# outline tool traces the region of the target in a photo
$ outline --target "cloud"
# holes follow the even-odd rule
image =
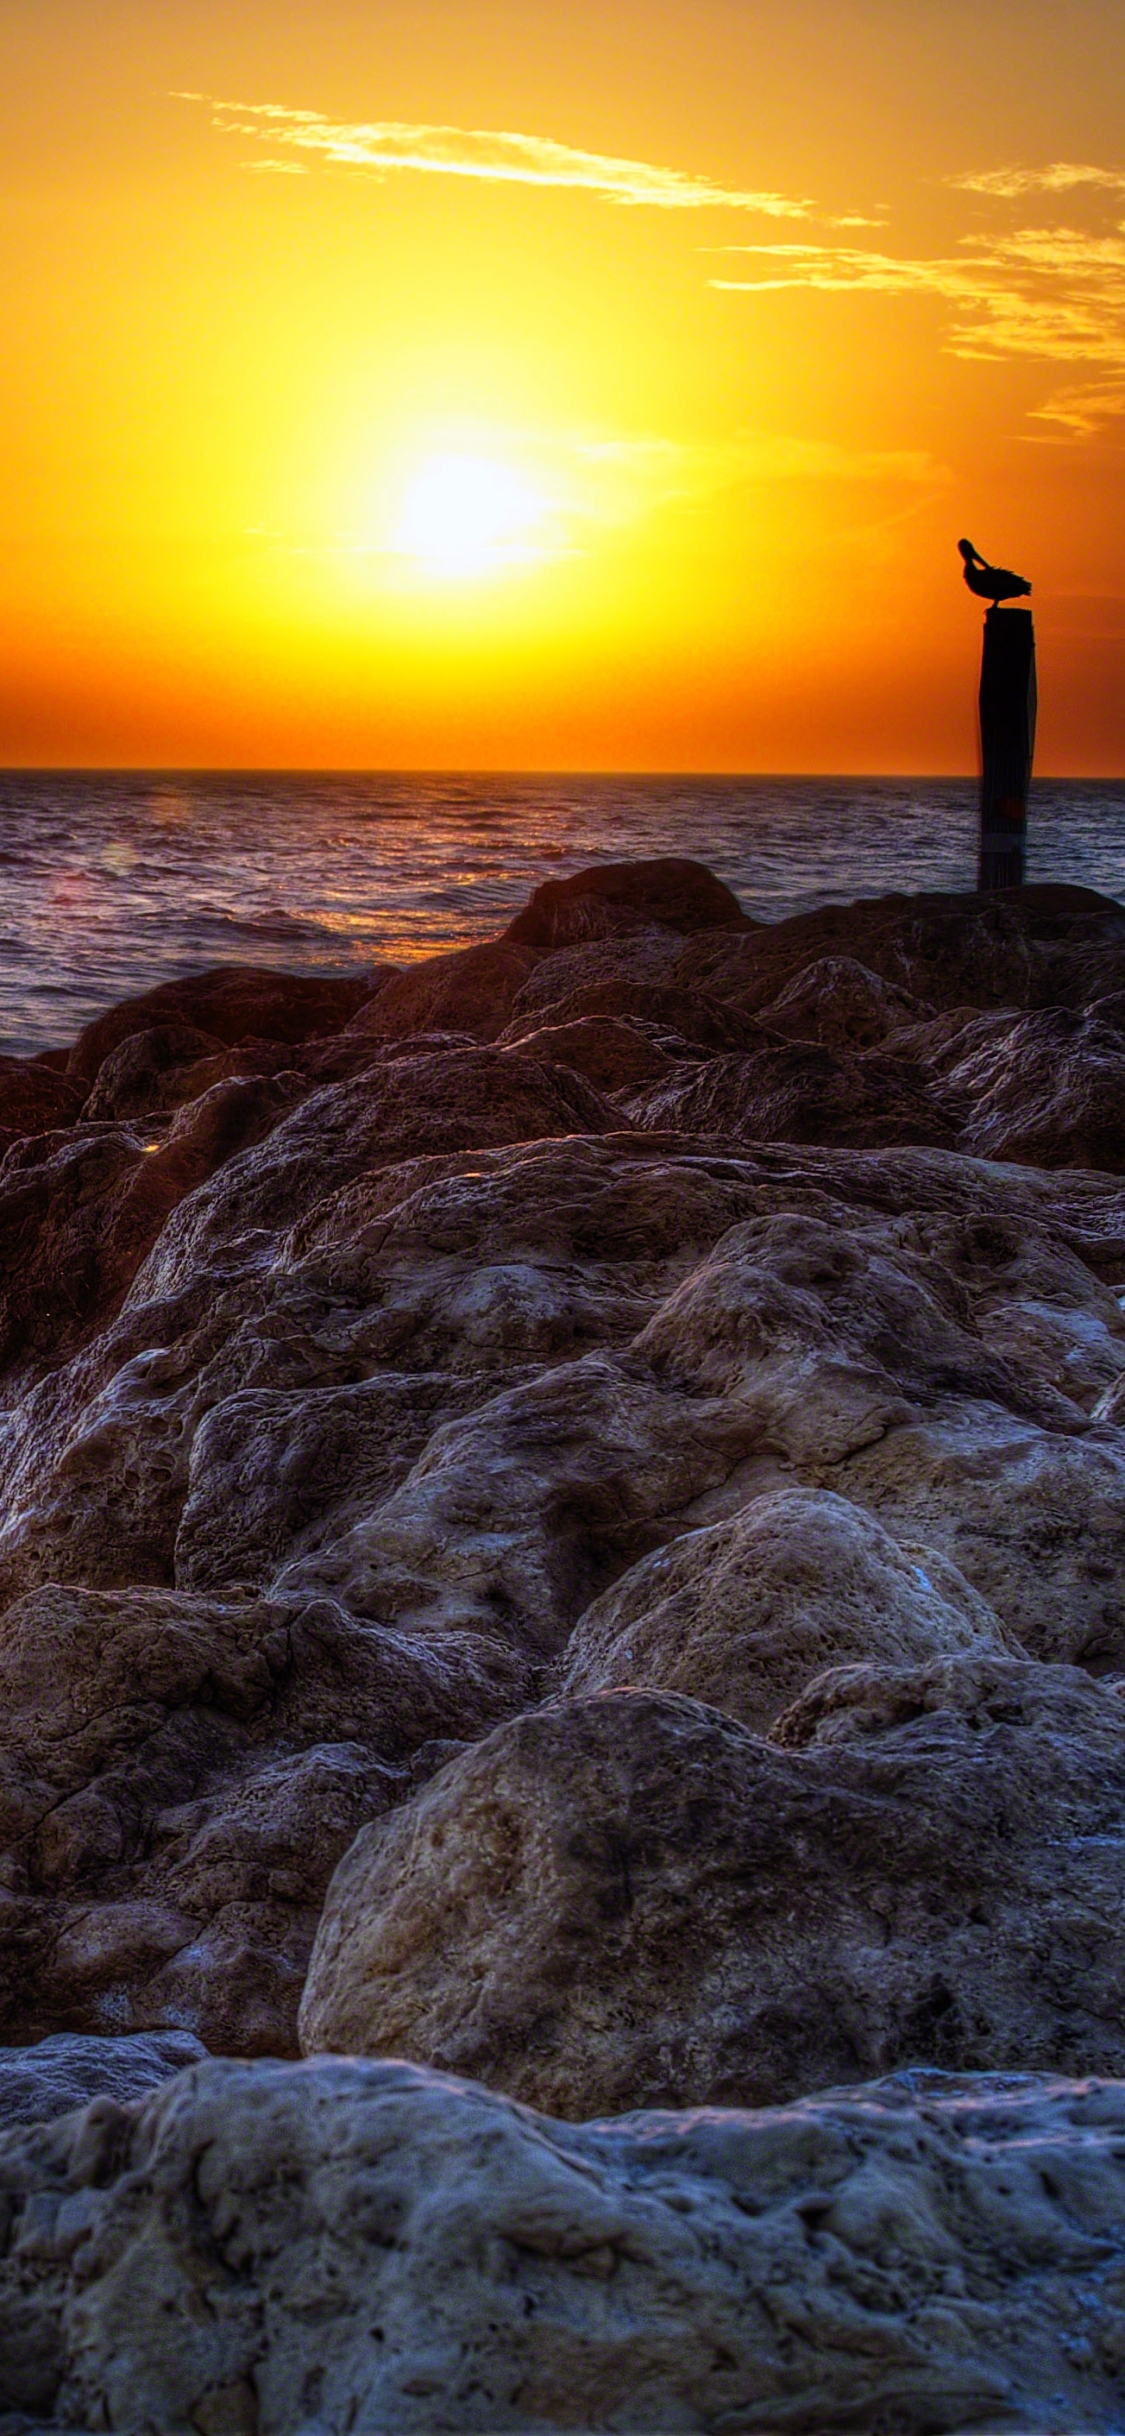
[[[1107,169],[1093,165],[1057,162],[1040,169],[1012,166],[991,171],[958,175],[945,181],[951,188],[1003,199],[1018,199],[1032,193],[1060,193],[1090,187],[1125,193],[1125,170]]]
[[[760,293],[788,289],[935,298],[949,307],[946,348],[961,358],[989,361],[1023,359],[1091,367],[1092,376],[1056,393],[1031,412],[1069,438],[1088,437],[1109,419],[1125,412],[1125,221],[1106,222],[1103,205],[1101,225],[1090,227],[1047,224],[962,236],[954,252],[919,257],[832,243],[797,242],[736,244],[707,250],[745,260],[748,276],[713,276],[711,286],[731,292]],[[1056,163],[1045,170],[1008,169],[967,175],[948,183],[1001,203],[1042,193],[1088,189],[1094,198],[1125,193],[1125,172]]]
[[[207,103],[217,131],[315,156],[331,164],[371,172],[379,176],[408,172],[545,188],[563,188],[591,192],[620,205],[679,210],[718,207],[794,220],[810,216],[811,201],[770,192],[727,188],[709,179],[639,161],[580,150],[545,137],[501,130],[479,130],[424,123],[333,121],[318,113],[263,103],[228,103],[195,93],[181,93],[174,98]]]

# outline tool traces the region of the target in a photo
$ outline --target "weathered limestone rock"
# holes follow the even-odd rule
[[[54,2034],[33,2047],[0,2048],[0,2136],[17,2125],[44,2122],[83,2108],[98,2099],[120,2106],[141,2097],[188,2066],[203,2061],[207,2051],[190,2033],[175,2029],[115,2038]]]
[[[194,1095],[184,1087],[184,1076],[201,1061],[224,1051],[217,1037],[185,1023],[165,1023],[127,1034],[104,1058],[82,1112],[87,1121],[123,1121],[176,1106]]]
[[[620,984],[656,985],[662,983],[684,947],[681,933],[661,924],[650,925],[614,936],[588,939],[541,954],[513,1004],[513,1020],[527,1014],[534,1014],[584,988]]]
[[[687,1694],[764,1733],[813,1678],[828,1668],[868,1657],[903,1666],[974,1646],[996,1654],[1022,1654],[988,1607],[948,1562],[927,1548],[902,1549],[862,1510],[838,1496],[789,1489],[759,1495],[731,1521],[684,1534],[637,1566],[585,1610],[567,1645],[560,1688],[568,1699],[622,1686]]]
[[[754,1052],[716,1056],[705,1065],[678,1069],[668,1078],[633,1092],[627,1103],[630,1119],[639,1126],[716,1136],[742,1143],[788,1140],[873,1148],[892,1143],[953,1144],[957,1136],[951,1118],[918,1069],[905,1059],[876,1050],[855,1054],[803,1040],[787,1042],[764,1035]]]
[[[1083,1165],[1114,1173],[1125,1169],[1125,1041],[1116,1029],[1103,1022],[1057,1008],[1023,1017],[1002,1040],[983,1046],[954,1067],[947,1078],[950,1094],[962,1094],[970,1111],[964,1133],[965,1148],[984,1157],[1018,1161],[1044,1168]]]
[[[80,1125],[70,1133],[51,1133],[11,1146],[0,1167],[0,1367],[21,1357],[37,1363],[64,1358],[115,1314],[172,1210],[235,1154],[260,1141],[292,1108],[294,1093],[282,1080],[259,1079],[224,1083],[182,1111],[157,1146],[148,1148],[137,1134],[122,1127]]]
[[[313,1091],[250,1159],[233,1159],[165,1232],[137,1287],[142,1294],[173,1291],[214,1261],[259,1266],[272,1241],[326,1195],[381,1162],[389,1165],[410,1156],[478,1150],[512,1142],[607,1131],[618,1118],[598,1093],[567,1069],[541,1067],[533,1059],[484,1048],[399,1057],[372,1067],[351,1081]]]
[[[398,2063],[329,2062],[292,2066],[208,2062],[137,2105],[102,2105],[0,2142],[0,2191],[10,2231],[0,2277],[0,2388],[26,2427],[114,2428],[123,2436],[198,2436],[199,2430],[282,2436],[561,2436],[576,2429],[684,2430],[707,2436],[734,2429],[1007,2430],[1025,2436],[1063,2427],[1105,2436],[1119,2424],[1122,2350],[1118,2229],[1125,2211],[1125,2098],[1117,2085],[911,2075],[769,2111],[650,2114],[576,2127],[545,2120],[475,2087]]]
[[[1120,1701],[1076,1672],[972,1653],[944,1661],[940,1701],[921,1695],[885,1729],[795,1752],[772,1748],[717,1711],[667,1695],[620,1691],[522,1716],[443,1769],[409,1804],[363,1830],[335,1873],[321,1920],[299,2017],[303,2049],[393,2054],[461,2072],[568,2119],[640,2106],[777,2102],[806,2091],[919,2063],[974,2070],[1125,2070],[1125,1739]]]
[[[548,1003],[542,996],[542,977],[551,967],[596,952],[592,950],[569,950],[544,960],[518,998],[515,1010],[501,1038],[505,1046],[526,1040],[545,1023],[562,1025],[601,1016],[646,1026],[653,1037],[674,1039],[711,1052],[754,1048],[760,1039],[760,1029],[752,1020],[703,993],[630,978],[612,977],[583,982]]]
[[[543,953],[591,940],[632,933],[658,925],[684,935],[731,926],[747,930],[753,927],[732,891],[703,865],[688,858],[666,857],[643,861],[598,864],[562,880],[545,882],[535,890],[525,910],[509,924],[503,939]]]
[[[0,1622],[0,2032],[9,2039],[39,2037],[58,2027],[89,2033],[167,2025],[192,2028],[209,2046],[246,2052],[292,2052],[296,2005],[326,1883],[361,1824],[409,1789],[408,1761],[430,1740],[480,1732],[534,1696],[531,1676],[499,1637],[370,1632],[327,1605],[285,1609],[244,1600],[207,1601],[160,1590],[108,1594],[49,1586],[10,1606]]]
[[[604,1093],[621,1093],[663,1078],[675,1070],[673,1059],[660,1044],[637,1025],[606,1015],[592,1015],[546,1024],[524,1035],[517,1049],[546,1063],[561,1063],[581,1074]]]

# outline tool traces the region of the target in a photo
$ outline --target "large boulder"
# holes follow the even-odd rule
[[[87,1125],[12,1145],[0,1168],[0,1366],[22,1356],[38,1362],[63,1360],[115,1315],[172,1210],[235,1155],[260,1141],[290,1110],[299,1091],[281,1078],[230,1079],[181,1111],[159,1143],[147,1144],[128,1127]]]
[[[1125,1741],[1120,1700],[1076,1672],[972,1653],[911,1672],[888,1725],[876,1709],[869,1732],[777,1750],[718,1712],[673,1696],[620,1691],[523,1715],[444,1768],[412,1802],[363,1830],[333,1876],[299,2014],[303,2048],[399,2056],[471,2075],[564,2119],[660,2105],[761,2104],[901,2067],[1125,2073]]]
[[[504,1027],[520,988],[534,968],[535,956],[527,950],[501,939],[421,961],[389,980],[350,1021],[348,1031],[383,1040],[401,1039],[415,1033],[456,1030],[490,1042]]]
[[[130,1035],[169,1025],[189,1025],[230,1046],[249,1038],[293,1044],[340,1029],[374,993],[390,980],[394,968],[373,968],[355,976],[297,975],[262,967],[217,966],[160,985],[136,997],[117,1002],[88,1024],[69,1053],[66,1075],[89,1089],[108,1054]]]
[[[560,1688],[569,1699],[624,1686],[688,1694],[764,1734],[816,1674],[846,1662],[870,1658],[903,1665],[974,1647],[1000,1654],[1021,1654],[992,1611],[948,1562],[926,1548],[903,1549],[863,1510],[830,1493],[780,1489],[752,1500],[733,1520],[684,1534],[631,1570],[584,1612],[566,1647]]]
[[[860,1054],[802,1040],[787,1041],[763,1033],[752,1052],[714,1056],[706,1065],[678,1067],[669,1077],[633,1092],[626,1103],[632,1122],[647,1128],[707,1134],[743,1144],[784,1141],[876,1147],[905,1143],[954,1145],[957,1127],[914,1063],[877,1049]]]
[[[654,2114],[576,2128],[534,2116],[479,2088],[399,2063],[336,2061],[292,2066],[212,2061],[134,2106],[102,2105],[0,2143],[0,2189],[10,2234],[0,2275],[0,2383],[9,2405],[44,2426],[281,2436],[562,2436],[565,2430],[887,2429],[1040,2432],[1048,2425],[1108,2436],[1121,2420],[1120,2225],[1125,2209],[1125,2102],[1114,2085],[913,2076],[807,2100],[781,2111]]]
[[[619,977],[584,981],[551,1001],[531,994],[533,983],[521,992],[512,1017],[501,1037],[506,1045],[526,1040],[544,1025],[561,1025],[597,1018],[629,1021],[647,1026],[654,1037],[669,1036],[710,1052],[753,1048],[760,1042],[760,1028],[735,1010],[701,992],[679,989],[646,980]],[[548,966],[565,961],[565,957],[546,959],[532,978],[536,983]],[[565,951],[567,957],[588,951]]]
[[[654,986],[662,984],[683,950],[683,934],[662,924],[648,924],[638,930],[587,939],[540,954],[534,968],[516,996],[513,1016],[542,1009],[588,987],[624,985]]]
[[[595,864],[563,879],[544,882],[534,892],[526,908],[508,926],[504,939],[543,954],[587,941],[639,932],[657,926],[685,935],[718,929],[753,927],[732,891],[703,865],[688,858],[664,857],[645,861]]]
[[[811,1040],[830,1047],[862,1049],[880,1045],[895,1029],[925,1020],[930,1011],[923,1003],[871,971],[853,957],[840,955],[817,959],[800,972],[763,1013],[763,1021],[773,1030],[795,1038]]]
[[[675,1070],[674,1058],[648,1027],[606,1015],[585,1015],[576,1019],[547,1022],[520,1037],[517,1049],[546,1063],[559,1063],[569,1066],[607,1094],[621,1094],[669,1076]],[[674,1043],[676,1050],[687,1044]]]

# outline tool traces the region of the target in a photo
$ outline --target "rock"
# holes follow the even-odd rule
[[[0,1897],[0,2032],[7,2040],[37,2038],[59,2027],[82,2033],[188,2027],[210,2046],[246,2053],[293,2051],[296,2007],[321,1902],[332,1869],[362,1823],[409,1789],[408,1759],[437,1738],[479,1733],[535,1695],[533,1678],[496,1636],[371,1632],[327,1605],[284,1609],[243,1598],[212,1601],[167,1591],[94,1592],[49,1586],[10,1605],[0,1622],[0,1820],[5,1890]]]
[[[965,1147],[977,1155],[1042,1167],[1085,1166],[1118,1173],[1125,1171],[1125,1039],[1110,1025],[1057,1008],[1028,1015],[1010,1029],[1006,1036],[977,1048],[952,1068],[947,1077],[948,1092],[962,1096],[969,1111],[964,1133]]]
[[[729,932],[689,940],[670,978],[758,1013],[822,958],[852,957],[888,983],[941,1010],[967,1004],[980,1008],[1080,1004],[1123,985],[1125,961],[1125,910],[1115,901],[1088,890],[1051,883],[992,893],[895,895],[846,906],[829,906],[765,927],[742,939]]]
[[[1036,1658],[1084,1665],[1097,1674],[1125,1670],[1125,1604],[1121,1527],[1125,1504],[1125,1446],[1113,1427],[1083,1437],[1036,1429],[1003,1411],[984,1409],[921,1416],[888,1432],[883,1444],[854,1449],[839,1472],[822,1475],[843,1493],[870,1507],[896,1537],[937,1547],[956,1565]]]
[[[442,1770],[410,1803],[363,1830],[332,1878],[299,2015],[303,2050],[399,2055],[472,2076],[565,2119],[661,2105],[777,2103],[807,2091],[904,2067],[1121,2073],[1125,2063],[1125,1933],[1120,1896],[1125,1840],[1125,1744],[1120,1700],[1077,1673],[974,1652],[943,1662],[941,1697],[875,1732],[794,1752],[772,1748],[718,1712],[673,1696],[620,1691],[523,1715]]]
[[[11,2405],[70,2427],[287,2433],[314,2426],[326,2436],[561,2436],[565,2429],[880,2428],[1038,2432],[1050,2423],[1106,2436],[1119,2421],[1123,2094],[1115,2085],[909,2075],[767,2111],[657,2114],[577,2127],[543,2119],[469,2084],[400,2064],[336,2060],[295,2066],[209,2061],[133,2106],[95,2106],[55,2126],[9,2134],[0,2148],[0,2184],[12,2231],[0,2279],[0,2376]]]
[[[281,1081],[227,1082],[181,1113],[159,1144],[147,1148],[128,1128],[81,1126],[69,1134],[49,1134],[9,1149],[0,1168],[0,1366],[26,1355],[39,1361],[64,1358],[115,1314],[173,1208],[235,1153],[261,1140],[292,1106],[294,1092]]]
[[[585,940],[541,954],[514,1001],[513,1017],[533,1015],[585,989],[618,984],[652,986],[663,983],[683,948],[683,934],[662,924],[651,924],[627,933]]]
[[[34,1136],[68,1125],[76,1119],[81,1105],[81,1092],[63,1076],[36,1061],[0,1056],[0,1131],[12,1138]]]
[[[216,1037],[187,1024],[164,1024],[126,1035],[103,1060],[83,1111],[86,1120],[121,1121],[174,1107],[194,1094],[182,1089],[183,1072],[223,1051]]]
[[[128,1036],[157,1027],[186,1024],[232,1047],[248,1037],[292,1044],[339,1029],[392,977],[393,968],[373,968],[362,974],[342,978],[281,972],[261,967],[218,966],[161,985],[134,998],[119,1001],[88,1025],[69,1054],[66,1073],[78,1084],[92,1085],[105,1058]]]
[[[686,1043],[711,1051],[755,1048],[761,1039],[758,1027],[721,1002],[697,992],[631,979],[612,978],[583,983],[549,1004],[549,1022],[554,1026],[595,1018],[609,1018],[643,1024],[656,1039],[671,1038],[682,1046]],[[547,1007],[541,996],[529,994],[548,966],[595,951],[570,949],[544,961],[517,1000],[515,1011],[501,1038],[505,1046],[530,1039],[548,1018]]]
[[[898,1027],[923,1022],[932,1010],[849,956],[827,956],[808,965],[764,1011],[762,1020],[775,1032],[835,1048],[865,1049],[881,1044]]]
[[[674,1060],[657,1041],[634,1023],[606,1016],[588,1016],[580,1019],[544,1025],[521,1038],[517,1049],[547,1064],[558,1063],[568,1066],[606,1094],[630,1091],[643,1084],[663,1079],[675,1070]]]
[[[715,1056],[704,1067],[678,1068],[669,1078],[631,1093],[627,1105],[632,1122],[650,1129],[705,1134],[743,1143],[786,1140],[871,1147],[893,1143],[954,1144],[955,1124],[916,1068],[904,1059],[877,1051],[857,1055],[802,1041],[783,1042],[764,1034],[753,1054]]]
[[[286,1599],[332,1598],[351,1614],[440,1636],[444,1631],[500,1632],[514,1648],[539,1661],[555,1657],[583,1606],[638,1553],[683,1529],[694,1502],[723,1483],[758,1440],[757,1419],[701,1398],[695,1409],[627,1363],[598,1353],[548,1370],[527,1384],[510,1388],[439,1429],[400,1487],[344,1532],[278,1572],[274,1587]]]
[[[44,2122],[83,2108],[98,2099],[118,2107],[139,2098],[190,2065],[202,2061],[207,2051],[189,2032],[173,2029],[156,2033],[110,2038],[54,2034],[32,2047],[0,2049],[0,2135],[18,2125]]]
[[[661,927],[685,935],[720,928],[752,928],[733,893],[704,866],[688,858],[666,857],[627,863],[604,863],[576,872],[564,880],[543,882],[534,892],[525,910],[509,924],[503,939],[544,953],[581,943]]]
[[[617,1115],[591,1086],[566,1069],[541,1067],[534,1060],[485,1048],[401,1057],[369,1068],[351,1081],[313,1091],[252,1157],[232,1160],[168,1227],[137,1288],[143,1294],[175,1292],[205,1266],[260,1265],[271,1242],[326,1195],[381,1162],[389,1165],[409,1156],[485,1149],[503,1143],[609,1131]]]
[[[347,1030],[383,1040],[402,1039],[413,1033],[457,1030],[491,1042],[507,1023],[517,993],[534,968],[534,955],[501,939],[423,961],[394,977],[353,1018]]]
[[[759,1495],[731,1521],[684,1534],[636,1567],[586,1609],[567,1645],[560,1687],[568,1699],[623,1686],[687,1694],[765,1734],[811,1679],[847,1661],[869,1657],[900,1666],[975,1646],[999,1654],[1023,1654],[985,1603],[949,1563],[929,1549],[900,1548],[875,1521],[842,1497],[789,1489]]]

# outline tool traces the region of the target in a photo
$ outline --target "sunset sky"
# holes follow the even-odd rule
[[[541,0],[1,0],[4,224],[0,758],[5,763],[952,772],[971,768],[980,611],[961,585],[957,537],[1032,577],[1040,663],[1042,773],[1125,773],[1125,8],[1115,0]]]

